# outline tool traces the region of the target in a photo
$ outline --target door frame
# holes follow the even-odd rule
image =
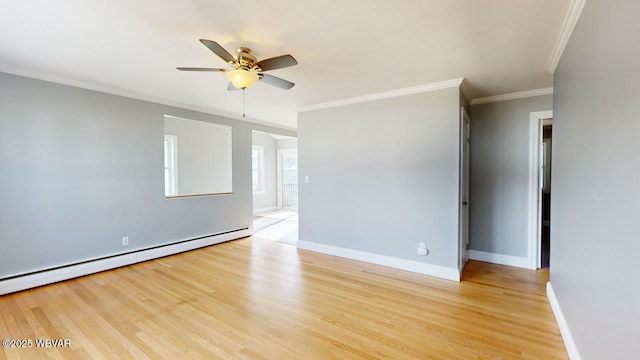
[[[277,165],[277,206],[279,210],[283,208],[283,174],[282,175],[283,169],[283,155],[289,153],[293,153],[297,154],[299,150],[292,148],[288,149],[277,149],[277,157],[276,161]]]
[[[469,196],[470,174],[470,117],[465,108],[461,105],[460,116],[460,127],[459,144],[460,148],[459,163],[459,221],[459,259],[458,264],[460,275],[461,276],[465,265],[469,258],[469,229],[470,211]],[[466,186],[467,199],[463,199],[463,167],[465,167],[464,156],[464,148],[466,140],[469,139],[467,151],[469,158],[467,160],[465,172],[467,177]],[[467,139],[465,139],[465,134],[464,129],[465,123],[468,123],[468,130]],[[466,228],[463,223],[463,212],[466,211]],[[467,205],[462,204],[467,200]]]
[[[553,110],[530,112],[529,165],[529,198],[528,205],[529,209],[528,214],[528,266],[531,270],[540,268],[541,260],[541,237],[542,215],[542,201],[541,176],[543,176],[541,169],[542,164],[541,160],[542,142],[542,129],[544,120],[553,118]]]

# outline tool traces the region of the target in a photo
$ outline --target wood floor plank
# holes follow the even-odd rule
[[[71,348],[2,349],[0,359],[83,359],[146,359],[169,358],[201,359],[567,359],[567,354],[545,294],[548,270],[535,271],[470,261],[460,283],[296,249],[292,246],[258,238],[247,238],[0,297],[0,337],[12,339],[71,339]]]

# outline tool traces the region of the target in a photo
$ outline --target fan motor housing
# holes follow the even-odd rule
[[[236,53],[234,57],[236,58],[239,65],[250,68],[257,61],[256,57],[251,54],[251,49],[246,47],[240,47],[236,49]]]

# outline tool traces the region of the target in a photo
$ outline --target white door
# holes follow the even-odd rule
[[[459,208],[459,246],[460,250],[459,269],[462,270],[469,258],[469,175],[470,163],[469,159],[470,153],[470,118],[464,107],[461,107],[460,134],[460,182],[459,197],[460,201]]]

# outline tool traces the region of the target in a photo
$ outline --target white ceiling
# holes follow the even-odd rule
[[[300,65],[268,73],[297,83],[288,91],[259,83],[246,91],[246,111],[248,119],[296,128],[298,109],[337,100],[438,82],[464,77],[472,98],[552,87],[552,76],[546,68],[572,0],[328,0],[320,1],[274,0],[214,1],[198,0],[165,1],[153,0],[22,0],[4,2],[0,15],[0,70],[44,78],[234,117],[242,114],[242,95],[240,91],[227,92],[227,78],[221,73],[191,73],[176,71],[175,66],[226,67],[225,63],[200,43],[200,37],[217,41],[229,51],[240,45],[250,47],[259,59],[291,53]]]

